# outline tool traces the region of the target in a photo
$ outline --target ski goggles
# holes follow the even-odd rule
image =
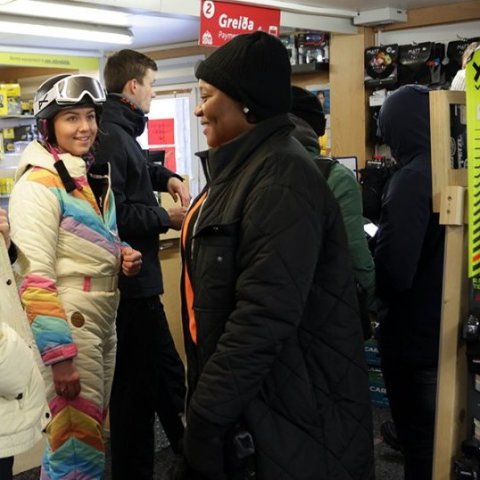
[[[43,95],[35,99],[34,104],[34,114],[35,116],[53,102],[59,105],[74,105],[80,102],[86,95],[89,96],[93,104],[103,104],[106,100],[106,95],[105,90],[98,80],[89,76],[79,75],[73,75],[64,78],[55,83],[51,89]]]

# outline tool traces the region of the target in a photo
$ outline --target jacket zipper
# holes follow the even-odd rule
[[[199,221],[206,202],[208,198],[209,190],[210,189],[207,189],[206,194],[201,206],[200,205],[199,211],[192,230],[192,237],[190,253],[190,260],[193,267],[194,249],[195,241],[195,237],[197,230]]]

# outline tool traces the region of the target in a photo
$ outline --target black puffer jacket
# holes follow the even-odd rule
[[[198,216],[186,224],[184,258],[184,279],[188,272],[193,283],[194,303],[198,342],[194,343],[190,334],[185,289],[184,293],[184,313],[190,394],[185,442],[185,454],[192,469],[209,479],[231,478],[224,473],[233,465],[224,459],[232,429],[239,425],[251,433],[255,444],[257,480],[360,480],[370,478],[372,471],[372,420],[361,328],[357,310],[351,263],[339,209],[323,178],[303,147],[289,135],[293,124],[282,115],[261,122],[255,128],[232,141],[202,154],[208,180],[208,196]]]
[[[112,187],[115,195],[118,228],[121,239],[142,253],[142,271],[136,276],[130,277],[120,276],[119,287],[123,297],[136,298],[149,297],[163,293],[162,275],[158,258],[159,246],[159,234],[166,232],[171,225],[168,213],[159,206],[153,191],[167,191],[167,181],[175,174],[162,166],[149,163],[136,139],[144,131],[146,120],[144,113],[119,94],[110,94],[104,104],[97,156],[97,162],[109,162],[111,166]]]

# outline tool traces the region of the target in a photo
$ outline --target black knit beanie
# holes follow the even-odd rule
[[[292,102],[291,113],[307,122],[313,129],[319,137],[324,135],[325,129],[326,121],[322,106],[317,96],[311,92],[298,86],[292,86]]]
[[[287,51],[279,39],[264,32],[258,31],[251,34],[238,35],[215,51],[197,66],[195,74],[197,78],[205,81],[246,106],[258,121],[280,114],[289,112],[291,103],[290,84],[291,68]]]

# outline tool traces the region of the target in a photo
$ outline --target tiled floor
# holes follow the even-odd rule
[[[374,408],[374,415],[375,450],[376,468],[376,480],[403,480],[403,460],[401,454],[391,449],[388,445],[384,444],[379,432],[380,425],[385,420],[389,419],[389,413],[388,409]],[[166,480],[165,472],[170,465],[174,457],[162,430],[157,430],[157,448],[154,480]],[[38,480],[39,476],[39,468],[35,468],[26,472],[14,476],[14,480]],[[110,468],[107,460],[107,466],[104,480],[111,480]]]

